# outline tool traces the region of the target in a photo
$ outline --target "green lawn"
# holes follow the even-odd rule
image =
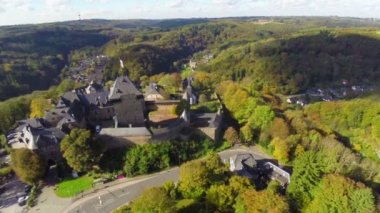
[[[55,192],[56,192],[57,196],[62,197],[71,197],[82,191],[92,188],[93,178],[88,176],[83,176],[76,179],[71,179],[65,180],[59,183]]]

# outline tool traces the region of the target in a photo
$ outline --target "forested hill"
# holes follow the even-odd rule
[[[204,19],[177,19],[175,20],[93,20],[73,21],[32,25],[8,26],[0,27],[0,100],[4,100],[13,97],[31,92],[35,90],[47,89],[52,85],[57,85],[61,80],[60,75],[64,67],[70,65],[69,54],[76,50],[86,47],[93,47],[101,49],[101,47],[111,40],[121,35],[134,33],[128,31],[128,29],[135,29],[138,31],[148,31],[152,28],[159,29],[168,29],[190,24],[196,24],[208,21]]]
[[[68,55],[72,50],[86,46],[100,46],[106,43],[110,38],[109,36],[102,34],[100,30],[86,30],[51,27],[43,28],[26,26],[25,29],[21,28],[0,28],[0,100],[2,100],[22,94],[28,93],[34,90],[46,89],[51,85],[60,83],[59,75],[62,69],[67,63]]]
[[[377,31],[372,29],[380,27],[380,22],[376,20],[364,19],[329,17],[245,17],[242,18],[146,20],[89,20],[30,25],[0,27],[0,100],[28,93],[36,90],[45,89],[62,81],[60,77],[64,67],[70,65],[70,54],[86,47],[95,47],[98,53],[104,52],[110,58],[104,74],[105,80],[113,79],[118,75],[128,73],[132,79],[138,81],[141,77],[166,72],[179,71],[190,58],[196,58],[210,52],[215,58],[203,67],[201,63],[199,69],[220,74],[226,78],[238,80],[246,75],[257,76],[259,88],[268,87],[284,93],[296,93],[314,84],[310,82],[322,83],[335,80],[341,77],[362,79],[365,74],[370,79],[378,79],[378,63],[375,59],[378,54]],[[350,35],[351,31],[336,30],[349,27],[356,29],[354,33],[362,35]],[[125,60],[125,68],[120,70],[119,59]],[[321,30],[325,33],[318,34]]]
[[[311,87],[320,86],[337,83],[345,79],[354,84],[356,83],[373,82],[380,80],[380,63],[379,59],[380,53],[380,31],[374,30],[328,30],[308,31],[301,34],[292,35],[290,38],[273,39],[231,48],[218,54],[217,57],[203,68],[210,72],[217,72],[235,80],[241,79],[245,76],[251,76],[256,83],[257,89],[267,89],[274,92],[278,92],[286,94],[291,94],[302,92]]]

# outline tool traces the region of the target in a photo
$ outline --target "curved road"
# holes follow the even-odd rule
[[[115,209],[123,205],[128,203],[134,199],[142,193],[146,189],[151,187],[160,186],[166,182],[170,180],[177,182],[179,177],[179,167],[174,167],[174,168],[155,174],[148,177],[124,183],[101,190],[98,193],[89,195],[70,204],[63,212],[72,213],[82,213],[111,212]],[[238,148],[236,149],[232,149],[221,152],[219,154],[221,158],[224,162],[228,161],[230,157],[240,153],[250,153],[258,160],[269,159],[273,159],[265,154],[254,148],[248,149],[242,149]]]

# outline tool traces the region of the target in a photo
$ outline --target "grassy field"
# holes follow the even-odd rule
[[[76,179],[73,179],[65,180],[59,183],[57,188],[55,192],[56,192],[57,196],[62,197],[71,197],[82,191],[89,189],[92,187],[93,179],[92,177],[87,176],[83,176]]]

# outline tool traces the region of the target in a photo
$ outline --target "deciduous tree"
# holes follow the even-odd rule
[[[33,98],[30,105],[30,117],[33,118],[39,118],[44,116],[46,110],[51,109],[52,107],[52,106],[49,102],[49,101],[43,98]]]
[[[208,179],[209,171],[207,167],[205,162],[200,160],[194,160],[181,165],[180,170],[179,186],[179,190],[185,198],[200,199],[204,194],[208,186]]]
[[[38,182],[43,176],[45,172],[45,161],[39,155],[28,149],[24,148],[20,149],[16,149],[12,150],[11,155],[12,167],[15,172],[20,179],[22,181],[29,184],[34,184]]]
[[[274,148],[273,156],[278,160],[283,163],[287,163],[289,160],[290,145],[284,140],[276,137],[271,142],[271,144]]]
[[[241,139],[242,137],[243,142],[247,143],[249,144],[253,142],[254,136],[254,131],[252,127],[248,122],[247,124],[246,124],[241,128],[240,129]]]
[[[176,209],[174,200],[170,198],[164,189],[155,187],[144,191],[142,195],[132,202],[131,207],[132,212],[137,213],[153,213],[151,212],[160,213],[170,213],[175,212]]]
[[[221,185],[213,185],[209,188],[207,192],[206,197],[207,202],[215,206],[218,210],[223,211],[227,211],[231,208],[234,203],[235,198],[233,194],[232,188],[229,186],[223,184]]]
[[[231,127],[228,127],[225,132],[223,138],[229,142],[233,144],[237,144],[241,142],[240,141],[239,135],[235,128]]]
[[[63,156],[67,161],[70,167],[72,167],[75,171],[80,172],[85,172],[90,171],[93,167],[99,160],[99,156],[97,153],[97,147],[96,142],[92,139],[91,134],[89,130],[81,129],[73,129],[70,134],[65,136],[60,145]]]
[[[275,113],[274,112],[271,108],[270,106],[263,105],[255,108],[255,110],[251,117],[249,119],[249,123],[254,126],[254,127],[263,129],[268,127],[272,122],[275,117]]]
[[[276,213],[285,213],[289,212],[289,206],[285,198],[279,195],[266,190],[260,191],[251,190],[247,190],[240,194],[234,207],[236,213],[246,213],[244,212],[255,213],[267,212]]]
[[[331,212],[365,212],[367,213],[374,212],[375,208],[374,196],[371,189],[366,187],[361,183],[356,183],[352,180],[348,178],[342,176],[336,175],[328,175],[323,178],[318,189],[315,193],[315,196],[309,207],[306,210],[306,212],[314,213]]]

